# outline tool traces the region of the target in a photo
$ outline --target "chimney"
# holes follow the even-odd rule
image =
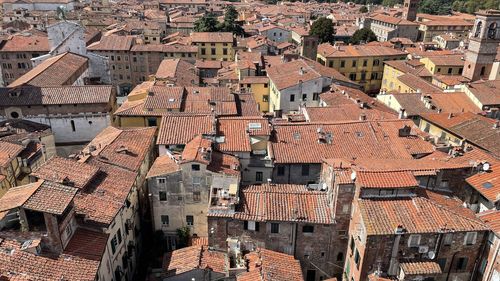
[[[454,118],[453,113],[449,113],[448,118],[449,119],[451,119],[453,116]]]
[[[400,108],[399,111],[399,113],[398,118],[400,119],[404,119],[405,117],[405,110],[404,108]]]
[[[302,67],[300,67],[299,72],[300,75],[304,75],[304,68]]]
[[[365,113],[361,113],[359,119],[361,121],[366,121],[367,119],[366,114]]]

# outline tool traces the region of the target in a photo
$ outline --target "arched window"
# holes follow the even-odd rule
[[[479,37],[479,36],[481,32],[482,27],[482,23],[483,22],[479,21],[476,26],[476,28],[475,32],[474,37]]]
[[[493,23],[491,23],[488,29],[488,38],[491,39],[495,39],[497,30],[497,23],[495,22]]]

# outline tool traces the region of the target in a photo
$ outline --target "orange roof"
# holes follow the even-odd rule
[[[87,47],[88,50],[93,51],[129,51],[134,43],[135,41],[135,36],[126,36],[110,35],[101,37],[100,41],[92,44]]]
[[[404,272],[405,276],[408,275],[429,275],[440,274],[442,273],[441,268],[439,264],[435,262],[404,262],[399,265],[402,271]]]
[[[225,253],[209,250],[207,246],[190,246],[167,253],[164,257],[163,263],[163,267],[166,277],[170,277],[198,269],[207,269],[216,272],[224,273],[228,270],[226,266],[227,255]]]
[[[492,202],[496,202],[500,201],[500,161],[490,163],[490,171],[484,172],[481,171],[465,180],[470,185],[480,193],[487,199]]]
[[[305,222],[319,224],[328,224],[332,223],[332,219],[326,193],[324,192],[307,190],[305,186],[286,184],[265,184],[249,186],[241,189],[240,196],[240,202],[233,217],[239,220],[268,221],[278,221]],[[218,216],[221,214],[214,214],[211,216]]]
[[[384,121],[354,121],[338,123],[329,123],[275,124],[274,128],[276,133],[272,145],[273,152],[276,163],[321,163],[321,159],[330,158],[369,158],[392,159],[412,159],[412,154],[424,154],[433,152],[433,146],[419,137],[420,132],[409,120],[386,120]],[[399,130],[406,125],[413,127],[411,136],[399,137]],[[331,143],[318,141],[320,137],[318,130],[322,131],[325,135],[331,134]]]
[[[7,165],[21,153],[24,149],[25,148],[21,145],[9,142],[1,141],[0,142],[0,167],[4,167]]]
[[[467,216],[463,215],[461,210],[457,212],[457,208],[465,209],[463,212],[470,211],[462,207],[449,207],[427,197],[419,196],[410,198],[399,198],[383,200],[358,199],[358,203],[361,215],[368,235],[391,235],[398,226],[402,226],[406,233],[429,233],[452,232],[479,231],[483,231],[489,228],[478,219],[471,216]]]
[[[295,260],[293,256],[261,248],[259,248],[254,252],[250,252],[244,256],[248,263],[248,272],[242,273],[236,276],[236,281],[253,281],[257,280],[268,281],[304,281],[299,261]]]
[[[70,205],[78,190],[79,189],[55,183],[47,181],[43,181],[43,182],[38,188],[23,205],[23,208],[40,212],[53,214],[58,215],[62,215],[68,206]]]
[[[42,35],[44,36],[32,34],[28,35],[20,34],[16,34],[8,37],[3,45],[1,45],[0,52],[35,52],[48,53],[50,50],[50,48],[47,35]]]
[[[167,155],[163,155],[156,158],[154,162],[149,170],[147,175],[146,177],[148,178],[165,175],[173,172],[180,171],[180,166],[176,163],[174,159]]]
[[[323,43],[318,46],[318,54],[320,54],[326,58],[339,58],[362,57],[390,57],[397,56],[403,58],[407,55],[406,53],[397,49],[392,48],[378,45],[377,46],[367,45],[346,45],[335,47],[328,43]]]
[[[478,214],[477,214],[479,218],[489,226],[493,232],[494,232],[498,235],[500,235],[500,210],[490,210],[488,211],[482,212]]]
[[[103,255],[107,244],[108,238],[108,234],[87,229],[78,227],[77,229],[64,249],[63,253],[67,255],[77,256],[83,258],[97,261],[101,261]]]
[[[224,141],[217,144],[219,149],[222,151],[231,152],[247,152],[251,151],[251,136],[268,136],[271,134],[269,124],[267,120],[268,119],[252,117],[233,117],[229,118],[219,118],[218,121],[217,136],[224,136]]]
[[[389,172],[373,171],[358,171],[356,182],[363,188],[409,188],[418,187],[418,183],[416,179],[412,173],[408,171],[393,171]]]
[[[89,183],[99,170],[97,167],[84,163],[80,163],[73,160],[56,156],[48,160],[32,172],[31,176],[41,179],[48,180],[61,184],[69,185],[79,188],[84,188]]]
[[[194,43],[232,43],[233,41],[233,34],[230,32],[193,32],[191,35],[191,41]]]
[[[20,77],[10,84],[9,87],[15,87],[26,84],[34,86],[44,87],[53,86],[72,85],[88,66],[88,58],[74,53],[65,53],[54,57],[48,58]]]
[[[38,181],[36,182],[20,186],[10,188],[0,199],[0,212],[7,211],[22,206],[33,194],[40,186],[44,181]]]
[[[165,145],[180,144],[186,144],[197,135],[207,134],[214,134],[215,132],[214,123],[215,121],[213,116],[209,115],[166,115],[162,117],[157,140],[157,144]]]
[[[175,109],[180,110],[184,95],[184,87],[152,86],[149,90],[144,103],[144,109],[149,110],[161,109],[165,110],[170,109]]]
[[[182,153],[182,163],[195,161],[207,165],[210,163],[210,158],[209,154],[211,153],[212,145],[212,141],[208,139],[204,138],[200,135],[197,135],[190,141],[186,144]]]

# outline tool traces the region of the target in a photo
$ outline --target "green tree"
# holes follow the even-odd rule
[[[234,7],[235,6],[227,6],[226,11],[225,9],[224,21],[220,24],[219,24],[217,29],[220,31],[228,32],[232,32],[233,34],[240,35],[240,36],[244,35],[244,31],[241,25],[242,24],[237,21],[238,15],[238,13]]]
[[[368,12],[368,8],[366,6],[362,6],[359,10],[360,13],[367,13]]]
[[[350,43],[357,45],[363,43],[371,42],[373,41],[377,41],[377,37],[376,36],[371,29],[367,28],[363,28],[356,31],[351,38]]]
[[[313,23],[310,30],[309,34],[318,36],[320,43],[333,43],[335,30],[334,29],[332,20],[325,17],[321,17],[314,21]]]
[[[177,235],[179,238],[178,245],[176,245],[180,248],[187,247],[190,235],[190,231],[189,227],[183,227],[178,229],[177,230]]]
[[[214,32],[218,31],[218,22],[216,18],[213,14],[209,13],[203,17],[197,20],[194,24],[194,31],[197,32]]]
[[[452,9],[452,2],[449,0],[424,0],[420,2],[419,7],[419,11],[423,13],[429,14],[442,15],[450,14]]]

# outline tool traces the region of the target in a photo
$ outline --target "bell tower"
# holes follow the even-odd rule
[[[463,76],[474,81],[483,78],[487,79],[491,71],[492,66],[495,59],[500,41],[500,10],[487,10],[478,12],[477,11],[474,26],[469,36],[469,44],[468,49],[465,54],[465,64],[463,74]]]
[[[405,0],[404,3],[403,15],[403,19],[405,19],[411,21],[415,21],[416,19],[418,7],[420,0]]]

